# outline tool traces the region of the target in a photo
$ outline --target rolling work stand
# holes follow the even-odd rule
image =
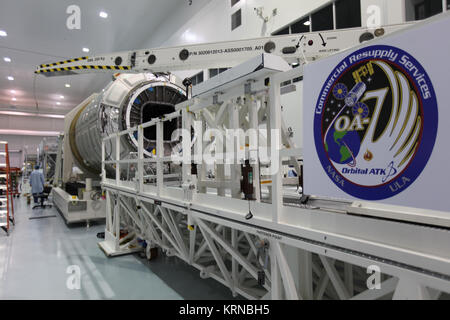
[[[9,236],[11,222],[14,226],[14,212],[13,197],[11,175],[11,170],[9,160],[8,143],[4,141],[0,141],[0,226],[7,234]]]

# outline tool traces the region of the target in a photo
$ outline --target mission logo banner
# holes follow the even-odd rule
[[[434,148],[438,130],[438,104],[432,81],[423,66],[410,53],[393,46],[377,45],[364,48],[350,54],[334,68],[322,88],[315,107],[313,132],[316,151],[322,167],[331,182],[348,195],[359,199],[370,200],[379,200],[388,199],[403,192],[413,185],[426,167]]]

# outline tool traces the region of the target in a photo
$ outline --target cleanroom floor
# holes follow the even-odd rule
[[[23,197],[15,201],[16,223],[8,236],[0,229],[0,300],[5,299],[190,299],[233,299],[230,290],[212,279],[204,280],[200,278],[199,271],[176,258],[162,255],[150,262],[135,255],[107,258],[97,245],[97,233],[104,231],[104,224],[91,225],[88,229],[85,224],[68,226],[55,208],[32,210]],[[73,288],[76,280],[73,270],[80,270],[80,289]],[[32,217],[41,217],[55,214],[55,217],[28,219]]]

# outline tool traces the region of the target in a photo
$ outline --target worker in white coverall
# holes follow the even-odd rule
[[[34,169],[30,176],[30,183],[32,190],[32,194],[34,199],[34,203],[38,205],[39,195],[43,193],[44,189],[44,184],[45,182],[43,173],[39,171],[39,165],[35,165],[35,171]]]

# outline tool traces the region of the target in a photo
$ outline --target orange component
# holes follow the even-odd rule
[[[0,159],[4,157],[5,162],[0,164],[2,177],[6,183],[0,183],[0,186],[3,185],[5,186],[0,190],[5,190],[5,195],[2,195],[0,201],[1,205],[0,209],[0,217],[6,218],[6,221],[0,220],[0,225],[3,230],[9,235],[10,227],[10,221],[14,226],[14,204],[13,200],[14,194],[12,187],[11,173],[12,171],[17,173],[17,168],[11,168],[9,158],[8,143],[4,141],[0,141]],[[1,210],[5,208],[7,210]],[[3,145],[3,150],[1,150],[2,148]]]

